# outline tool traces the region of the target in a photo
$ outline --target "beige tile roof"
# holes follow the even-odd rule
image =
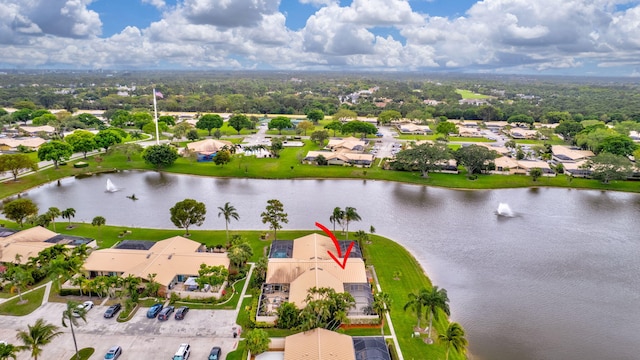
[[[584,159],[595,156],[593,152],[589,150],[575,150],[563,145],[552,145],[552,151],[554,155],[563,155],[575,161]]]
[[[93,251],[86,260],[84,266],[85,271],[110,272],[123,273],[123,276],[132,275],[144,279],[150,274],[156,274],[156,281],[161,284],[167,286],[176,275],[184,275],[197,276],[199,267],[203,263],[209,266],[229,266],[229,260],[225,253],[215,253],[197,252],[201,245],[197,242],[177,236],[172,238],[160,241],[152,246],[149,250],[105,249]]]
[[[39,132],[52,133],[56,130],[53,126],[45,125],[42,126],[20,126],[19,129],[25,132],[33,134]]]
[[[4,263],[15,262],[16,255],[20,255],[20,263],[23,264],[27,263],[31,257],[37,257],[42,250],[55,245],[54,243],[38,242],[15,242],[13,243],[7,243],[0,247],[0,263]]]
[[[319,328],[313,330],[288,336],[285,339],[285,351],[284,360],[355,360],[355,352],[352,339],[350,336]]]
[[[201,153],[214,153],[218,151],[225,146],[233,146],[233,143],[228,141],[211,139],[206,139],[200,141],[189,143],[187,145],[187,149],[195,151]]]
[[[308,294],[308,290],[314,287],[319,288],[330,288],[334,290],[338,293],[342,293],[345,291],[343,282],[338,279],[330,273],[319,268],[315,268],[312,270],[308,271],[297,277],[294,281],[290,283],[289,302],[296,304],[297,308],[302,308],[306,305],[305,300]]]
[[[503,156],[498,158],[497,157],[494,161],[497,169],[498,168],[500,167],[505,168],[514,168],[518,167],[518,162],[514,159],[509,157]]]
[[[365,142],[357,138],[353,137],[346,137],[348,138],[340,139],[333,139],[329,140],[327,147],[333,149],[343,148],[350,149],[350,150],[354,148],[359,145],[362,146],[366,146]]]
[[[3,244],[19,242],[43,242],[54,237],[58,234],[45,228],[40,226],[35,227],[19,231],[5,238],[0,238],[0,244]]]
[[[6,138],[0,139],[0,145],[5,145],[10,148],[14,149],[21,145],[31,148],[37,148],[47,142],[43,138],[32,137],[30,138],[16,139],[10,138]]]

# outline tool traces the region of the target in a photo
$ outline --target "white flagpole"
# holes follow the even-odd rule
[[[154,115],[155,120],[156,136],[156,145],[159,145],[159,134],[158,119],[157,110],[156,91],[154,87],[153,89],[153,95]]]

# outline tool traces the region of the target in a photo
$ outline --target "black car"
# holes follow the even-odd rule
[[[187,313],[188,313],[189,309],[187,306],[182,306],[176,310],[175,317],[176,320],[183,320]]]
[[[112,318],[121,308],[121,304],[119,303],[112,305],[105,311],[104,315],[104,318]]]
[[[158,315],[158,320],[163,320],[161,321],[167,320],[171,317],[170,316],[174,311],[174,306],[167,306],[162,309]]]
[[[221,348],[216,346],[212,348],[208,357],[208,360],[219,360],[221,356]]]

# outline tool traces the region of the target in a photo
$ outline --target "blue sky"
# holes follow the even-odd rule
[[[4,0],[0,6],[0,68],[161,69],[247,69],[381,71],[428,71],[536,74],[640,76],[640,0],[359,0],[235,0],[228,2],[217,0],[29,0]]]

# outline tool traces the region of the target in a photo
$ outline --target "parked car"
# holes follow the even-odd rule
[[[119,346],[112,346],[107,352],[104,357],[105,360],[114,360],[119,358],[122,353],[122,348]]]
[[[208,357],[208,360],[219,360],[221,357],[221,348],[216,346],[212,348]]]
[[[158,315],[158,320],[164,321],[169,319],[171,314],[174,312],[175,307],[173,306],[167,306],[162,309]]]
[[[184,343],[179,346],[179,348],[173,357],[172,360],[186,360],[189,358],[190,352],[190,345],[186,343]]]
[[[104,318],[111,318],[116,315],[119,310],[120,312],[121,306],[120,302],[116,304],[112,305],[105,311],[104,315]]]
[[[183,320],[187,313],[188,313],[189,309],[187,306],[182,306],[176,310],[175,317],[176,320]]]
[[[155,318],[162,309],[163,307],[164,306],[160,303],[156,303],[148,310],[147,315],[148,318]]]
[[[74,310],[72,314],[75,317],[80,317],[80,311],[84,310],[85,315],[89,310],[93,308],[94,305],[92,301],[86,301],[81,304],[77,305],[77,310]]]

